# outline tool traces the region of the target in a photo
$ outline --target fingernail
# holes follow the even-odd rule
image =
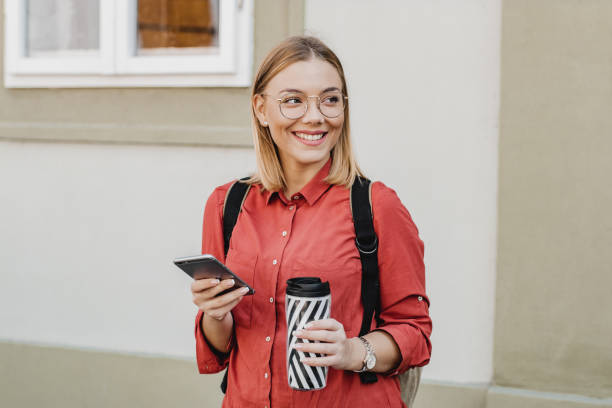
[[[306,324],[305,324],[304,328],[309,329],[311,328],[313,324],[311,322]]]
[[[301,330],[296,330],[293,332],[294,336],[299,336],[303,334],[303,331]]]
[[[232,286],[234,286],[235,282],[233,279],[231,279],[227,281],[227,285],[231,287]]]
[[[245,294],[249,292],[249,288],[245,287],[244,287],[240,289],[240,293],[241,293]]]
[[[217,279],[215,279],[210,282],[215,285],[219,283],[220,281]]]

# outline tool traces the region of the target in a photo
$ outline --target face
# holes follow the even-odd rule
[[[344,112],[334,118],[327,118],[317,107],[317,98],[307,98],[308,107],[305,114],[297,119],[289,119],[282,114],[277,99],[296,94],[295,90],[307,96],[319,96],[325,93],[329,93],[332,88],[342,93],[342,84],[340,76],[334,66],[323,60],[314,58],[306,61],[299,61],[290,65],[271,79],[264,91],[265,96],[255,95],[253,102],[257,118],[262,125],[266,122],[273,140],[277,146],[284,171],[303,171],[308,168],[317,169],[323,166],[330,157],[330,152],[337,142],[341,133],[344,121]],[[321,105],[323,109],[324,100],[321,100]]]

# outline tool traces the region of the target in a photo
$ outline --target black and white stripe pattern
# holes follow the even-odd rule
[[[309,343],[311,341],[304,339],[299,339],[293,336],[293,331],[303,328],[305,324],[310,321],[324,319],[330,317],[331,296],[317,297],[313,298],[309,297],[295,297],[287,294],[286,298],[287,336],[287,365],[288,381],[291,388],[302,390],[310,390],[319,389],[325,387],[328,367],[312,367],[301,363],[299,358],[306,357],[322,357],[322,354],[314,353],[306,353],[295,349],[295,344],[299,342]]]

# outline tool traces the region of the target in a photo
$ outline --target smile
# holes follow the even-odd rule
[[[317,141],[321,139],[325,136],[327,132],[323,132],[318,134],[309,134],[298,132],[294,132],[292,133],[298,137],[298,138],[309,141]]]
[[[327,134],[327,132],[316,133],[312,134],[300,132],[291,132],[295,136],[303,143],[310,145],[318,145],[319,143],[323,143],[323,140]]]

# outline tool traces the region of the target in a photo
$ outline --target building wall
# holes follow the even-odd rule
[[[189,294],[189,280],[171,265],[171,258],[198,252],[203,204],[213,187],[254,169],[253,151],[248,147],[210,147],[204,143],[222,144],[224,128],[235,131],[227,144],[244,145],[248,107],[241,105],[246,90],[193,89],[0,90],[0,241],[3,283],[0,289],[0,350],[11,371],[2,371],[5,398],[13,405],[34,406],[42,401],[79,406],[103,406],[105,392],[163,407],[163,395],[175,395],[188,406],[206,389],[209,407],[218,405],[217,377],[197,375],[194,363],[193,317],[196,313]],[[373,7],[371,2],[330,1],[306,1],[306,27],[337,50],[346,67],[351,101],[352,125],[358,159],[368,175],[396,189],[419,227],[426,246],[427,284],[432,303],[434,355],[424,374],[427,381],[455,385],[476,384],[477,400],[491,377],[496,237],[498,68],[499,54],[499,2],[469,1],[460,7],[451,1],[432,3],[389,1]],[[92,392],[74,393],[49,372],[36,369],[38,361]],[[145,386],[120,380],[131,371],[147,370],[143,382],[156,390],[148,394],[129,391]],[[199,388],[187,398],[167,379],[167,369]],[[28,379],[38,379],[40,385],[35,396],[25,389]],[[421,397],[440,401],[427,383]],[[261,50],[266,35],[256,29],[256,50]],[[212,94],[216,104],[199,106],[200,99],[209,101]],[[192,374],[187,374],[185,361],[192,365]],[[102,364],[101,360],[115,361],[116,365]]]
[[[281,35],[294,32],[287,21],[305,21],[306,29],[331,44],[343,61],[348,78],[354,142],[360,164],[370,177],[394,187],[415,219],[426,247],[427,285],[432,304],[434,353],[417,398],[417,407],[579,407],[611,404],[610,397],[610,306],[604,292],[611,282],[606,270],[611,229],[605,212],[611,202],[604,175],[610,174],[609,153],[610,62],[608,48],[610,7],[603,1],[512,1],[502,4],[500,0],[417,2],[390,0],[383,2],[306,0],[304,12],[257,0],[255,19],[278,22],[255,32],[256,62]],[[0,406],[75,406],[146,405],[219,406],[218,376],[198,376],[194,363],[193,318],[196,312],[189,295],[189,280],[170,264],[173,257],[199,252],[203,203],[213,187],[254,169],[254,156],[248,141],[248,90],[192,89],[0,90],[0,362]],[[501,119],[501,140],[498,147],[498,115]]]
[[[500,157],[499,238],[495,349],[495,383],[507,386],[598,397],[612,398],[612,300],[610,296],[612,255],[609,249],[612,239],[612,191],[609,178],[612,173],[612,114],[612,57],[612,3],[605,1],[542,0],[505,1],[503,10]]]

